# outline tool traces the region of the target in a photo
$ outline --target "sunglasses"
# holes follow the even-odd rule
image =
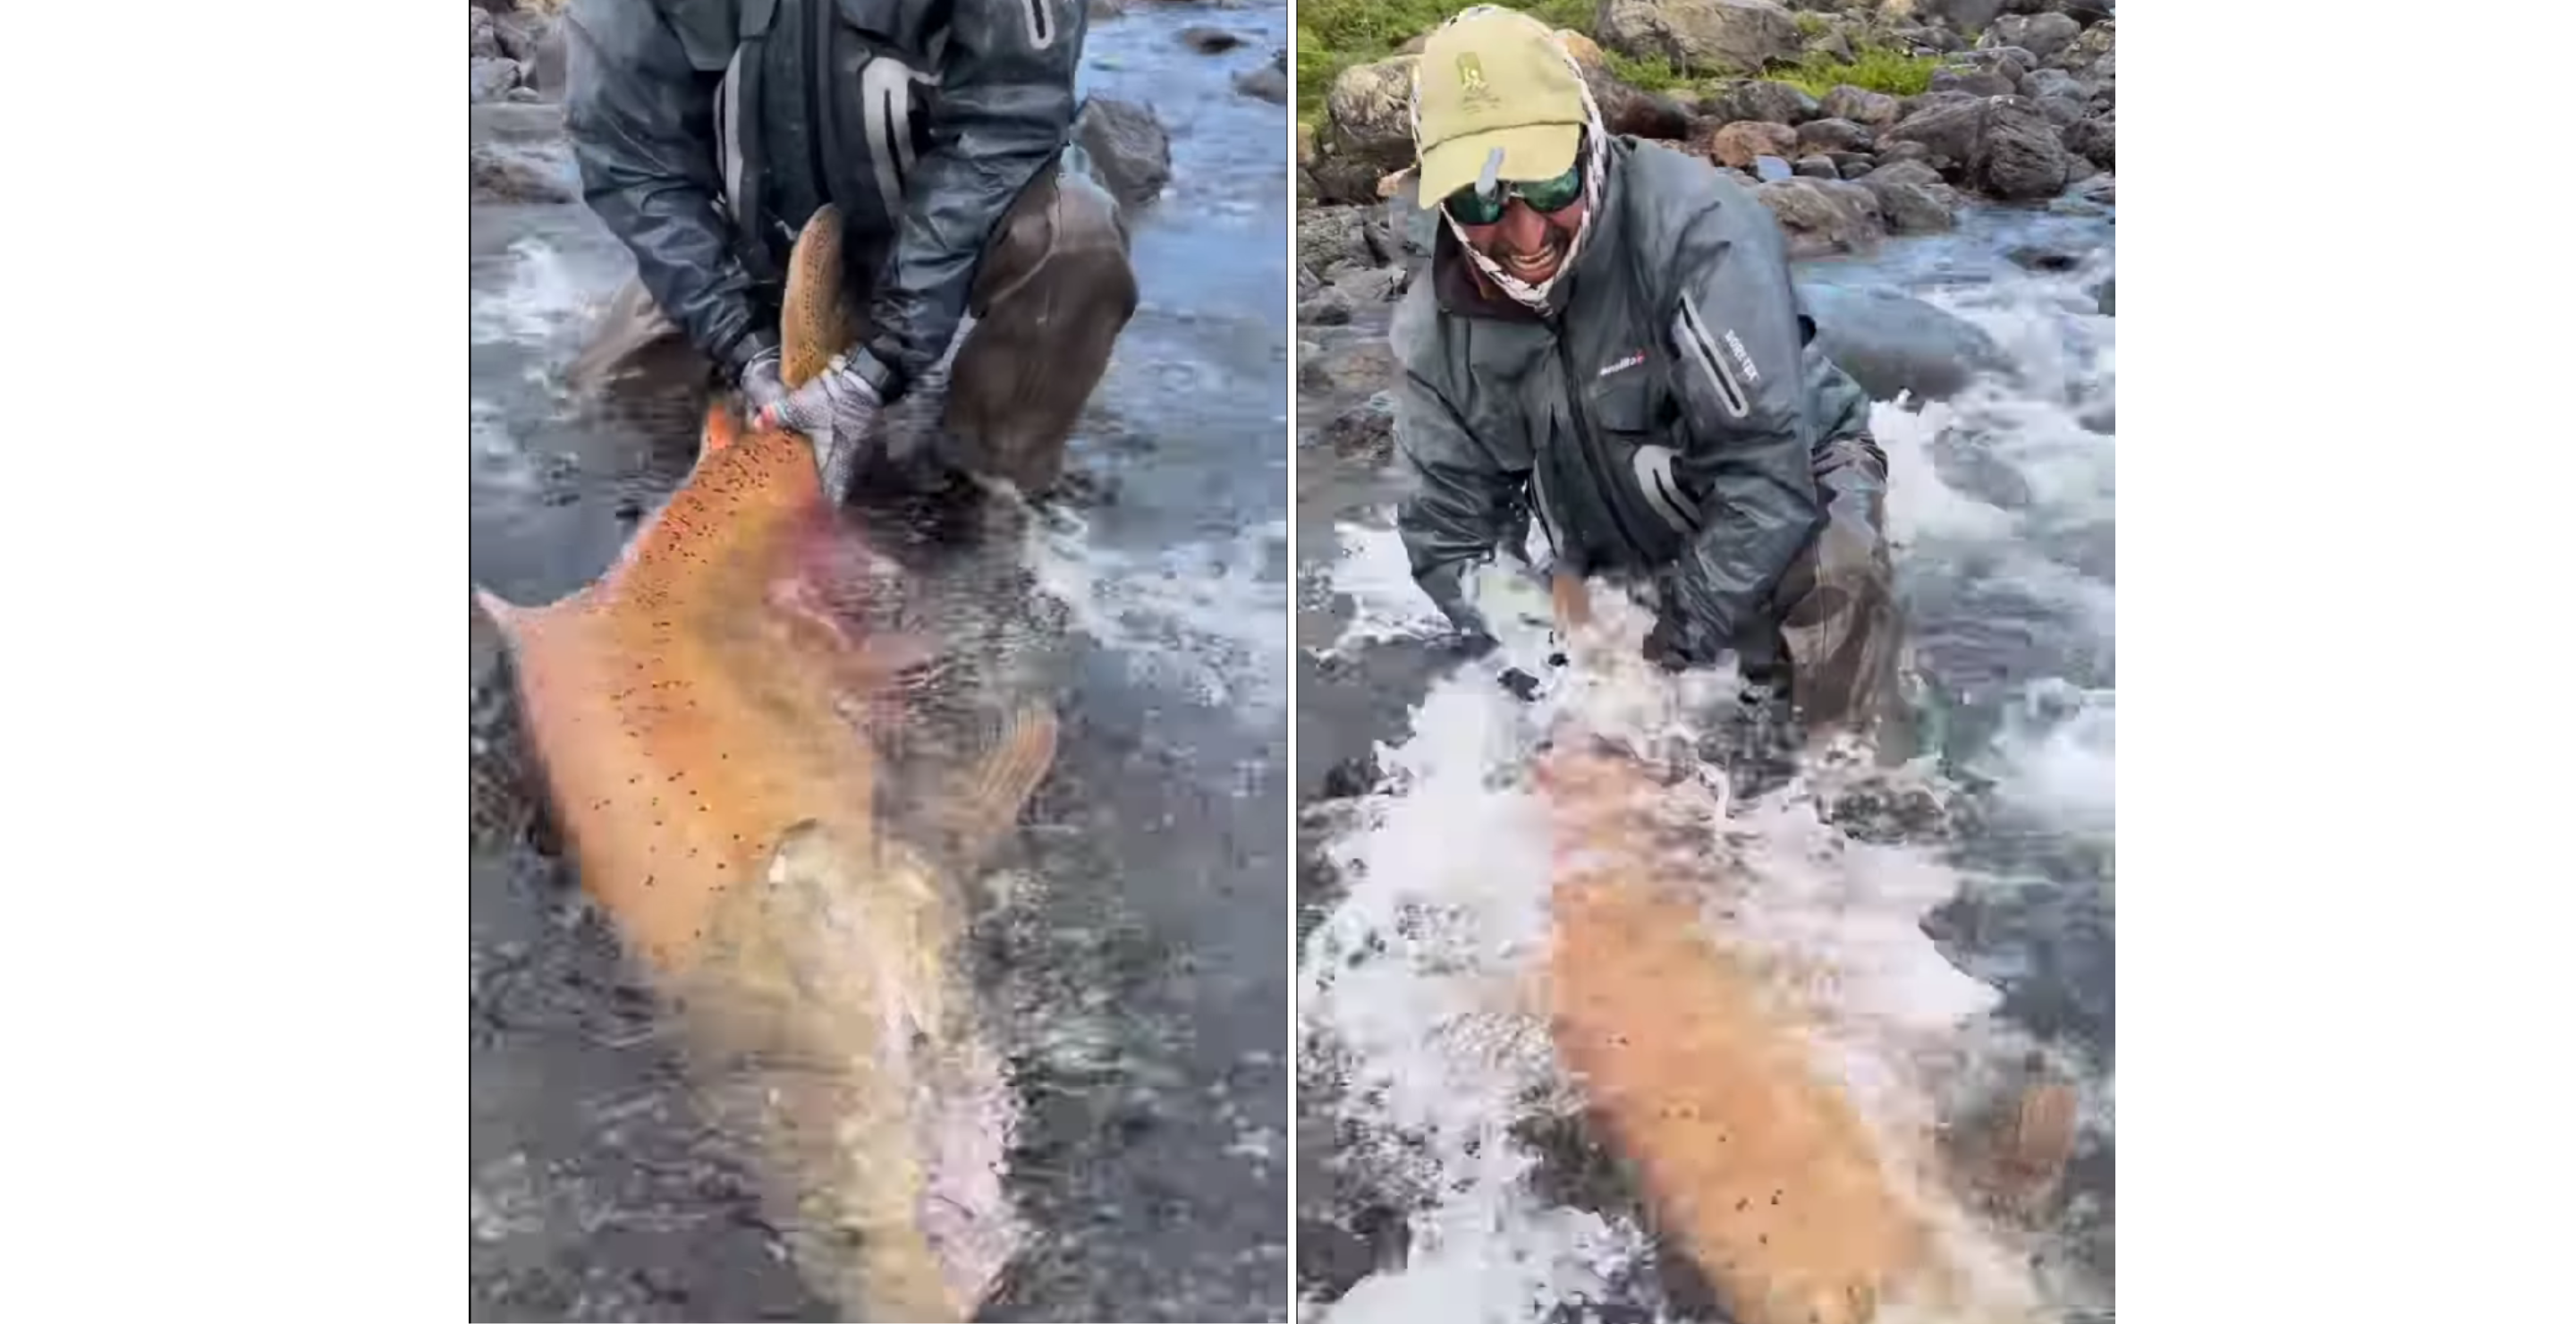
[[[1581,200],[1584,186],[1583,159],[1579,153],[1576,162],[1558,176],[1534,181],[1503,181],[1490,196],[1480,193],[1473,183],[1451,193],[1441,204],[1453,218],[1465,225],[1489,225],[1501,220],[1512,198],[1517,196],[1541,214],[1553,214]]]

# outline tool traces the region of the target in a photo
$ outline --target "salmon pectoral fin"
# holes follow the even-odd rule
[[[2025,1221],[2037,1217],[2057,1188],[2076,1144],[2077,1099],[2073,1088],[2062,1081],[2044,1080],[2030,1084],[1996,1122],[1989,1147],[1973,1175],[1992,1208]]]
[[[741,433],[741,425],[726,401],[721,398],[710,404],[702,429],[700,459],[715,455],[738,443]]]
[[[1034,703],[1019,708],[1006,722],[996,741],[970,772],[943,817],[952,850],[962,870],[978,866],[1014,827],[1021,811],[1051,768],[1058,736],[1058,720],[1050,707]]]

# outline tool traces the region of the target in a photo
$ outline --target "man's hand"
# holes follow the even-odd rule
[[[1647,634],[1641,651],[1647,660],[1668,671],[1678,671],[1714,663],[1722,649],[1706,629],[1672,606],[1667,606],[1659,613],[1657,621]]]
[[[785,427],[806,436],[812,443],[827,497],[835,501],[845,500],[857,473],[858,462],[882,408],[881,397],[846,356],[834,359],[827,371],[756,415],[761,427]]]
[[[773,344],[759,349],[745,365],[740,374],[738,384],[744,398],[746,416],[761,418],[785,401],[788,394],[781,377],[781,350]]]

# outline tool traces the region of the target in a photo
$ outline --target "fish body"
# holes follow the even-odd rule
[[[1018,1234],[999,1182],[1012,1115],[999,1059],[981,1032],[962,973],[963,878],[1010,827],[1052,762],[1056,727],[1051,709],[1031,704],[1005,721],[986,753],[951,786],[904,788],[905,800],[935,808],[905,835],[887,830],[878,735],[903,704],[903,675],[933,652],[925,641],[868,630],[843,578],[876,562],[863,530],[826,501],[808,439],[785,431],[745,431],[717,405],[690,476],[601,579],[564,601],[528,608],[475,592],[507,640],[523,722],[579,879],[672,1010],[716,1122],[751,1139],[800,1268],[855,1319],[963,1320],[998,1274]],[[782,317],[783,375],[792,387],[810,379],[847,341],[849,322],[839,296],[838,216],[827,209],[799,236]]]
[[[2034,1320],[2027,1285],[1980,1256],[1960,1254],[1955,1220],[1927,1197],[1948,1175],[1931,1135],[1886,1135],[1861,1114],[1788,990],[1802,977],[1785,959],[1724,929],[1723,863],[1709,859],[1707,835],[1674,822],[1675,795],[1633,757],[1560,739],[1533,771],[1554,839],[1550,945],[1543,982],[1552,1042],[1606,1141],[1637,1175],[1661,1241],[1695,1262],[1737,1324],[1866,1324],[1900,1300],[1957,1320]],[[2024,1192],[2053,1180],[2071,1142],[2072,1095],[2060,1085],[2038,1089],[2008,1119],[1992,1178]],[[1553,587],[1557,616],[1570,637],[1590,623],[1582,585],[1560,576]]]

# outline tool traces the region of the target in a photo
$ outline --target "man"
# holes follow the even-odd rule
[[[1087,16],[1083,0],[577,0],[567,24],[568,124],[588,203],[634,255],[637,276],[581,372],[609,374],[677,341],[714,369],[716,384],[740,389],[750,410],[812,437],[830,495],[846,500],[883,412],[922,384],[970,312],[978,321],[956,353],[935,459],[1036,492],[1056,480],[1066,439],[1138,300],[1124,226],[1110,197],[1065,162]],[[847,280],[861,340],[825,374],[790,395],[780,380],[776,313],[785,260],[800,227],[826,202],[843,213]]]
[[[1579,68],[1546,26],[1516,11],[1481,6],[1464,11],[1430,35],[1413,74],[1420,204],[1440,212],[1430,269],[1398,309],[1390,339],[1404,373],[1396,390],[1396,440],[1415,483],[1398,519],[1416,580],[1471,641],[1491,641],[1468,591],[1472,574],[1536,520],[1557,569],[1642,583],[1659,609],[1647,652],[1671,668],[1710,664],[1732,649],[1750,680],[1783,688],[1813,733],[1844,729],[1864,736],[1896,716],[1896,613],[1882,528],[1886,461],[1867,431],[1868,397],[1817,349],[1790,279],[1784,238],[1762,202],[1715,167],[1677,151],[1608,135]]]

